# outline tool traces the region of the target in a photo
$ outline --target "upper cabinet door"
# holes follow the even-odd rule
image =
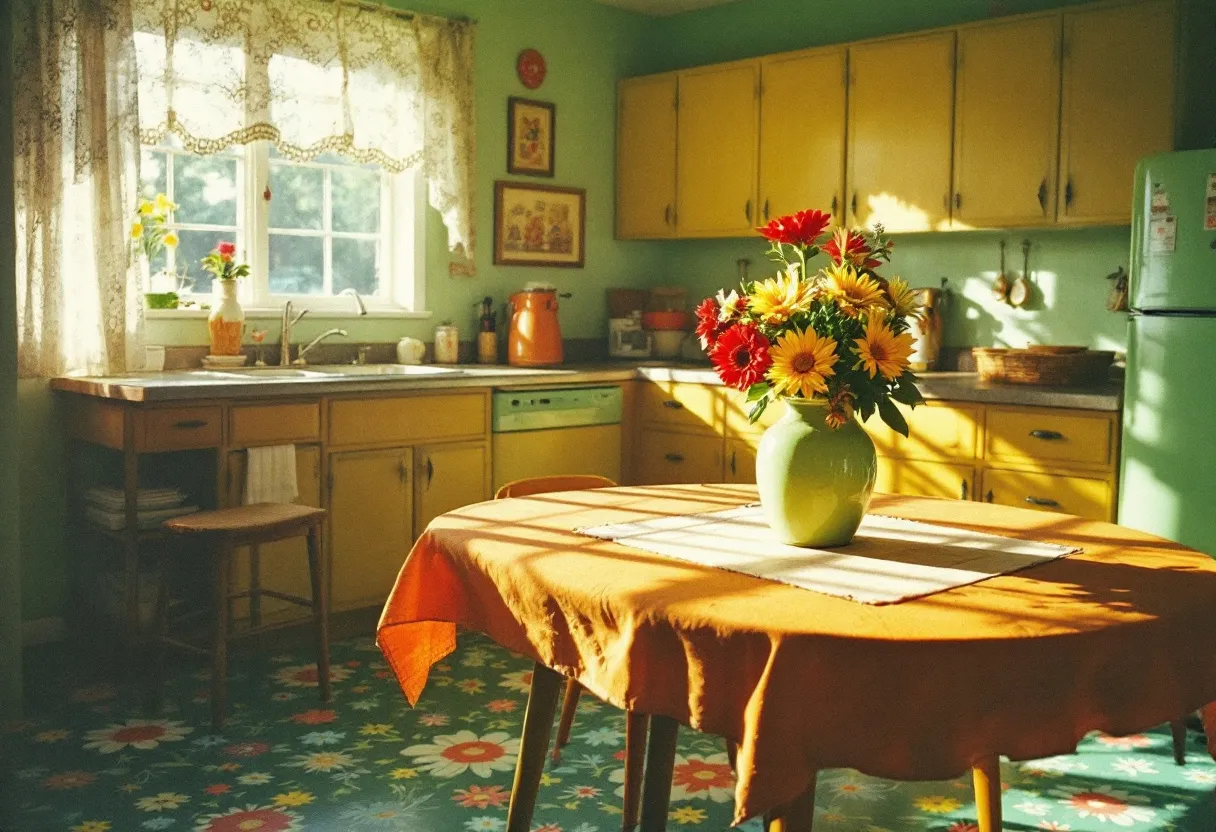
[[[850,75],[848,138],[849,217],[853,225],[883,224],[888,231],[924,231],[948,228],[950,215],[955,33],[947,32],[851,46],[849,57]]]
[[[748,236],[761,219],[756,197],[758,131],[759,61],[748,61],[679,72],[678,145],[679,149],[677,171],[678,195],[677,227],[681,236]]]
[[[676,158],[676,109],[677,79],[675,74],[624,80],[619,86],[617,154],[617,237],[622,238],[652,238],[673,236],[675,229]]]
[[[1063,223],[1125,223],[1130,222],[1134,167],[1139,158],[1173,148],[1176,15],[1174,0],[1159,0],[1123,6],[1064,14],[1064,53],[1061,134],[1059,220]]]
[[[1053,15],[966,28],[959,32],[956,87],[955,150],[953,224],[955,228],[1012,227],[1054,224],[1060,78],[1061,15]]]
[[[828,210],[838,218],[843,199],[847,76],[846,71],[847,49],[840,47],[772,57],[762,60],[759,181],[760,222],[806,209]],[[808,91],[813,91],[814,105],[808,104]]]

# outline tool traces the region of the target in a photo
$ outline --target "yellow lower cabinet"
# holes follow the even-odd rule
[[[649,485],[688,483],[721,482],[723,478],[723,437],[716,435],[700,435],[643,429],[639,449],[636,472],[640,484]]]
[[[415,449],[414,524],[415,536],[420,535],[435,517],[461,507],[486,500],[490,497],[490,476],[487,445],[483,442],[427,446]]]
[[[726,471],[725,481],[731,483],[741,483],[752,484],[756,482],[756,459],[759,437],[751,438],[727,439],[725,463]]]
[[[946,498],[966,500],[974,497],[975,469],[969,465],[879,457],[875,493]]]
[[[1057,512],[1103,521],[1114,519],[1114,485],[1107,479],[1028,472],[1000,469],[985,469],[981,490],[983,500],[997,504]]]
[[[412,448],[385,449],[330,454],[330,473],[331,607],[336,610],[383,605],[411,547],[413,539],[413,503]]]
[[[968,459],[976,457],[978,428],[982,421],[980,406],[935,401],[925,403],[913,408],[903,405],[897,405],[909,425],[909,436],[905,437],[890,428],[875,414],[864,425],[874,442],[879,455],[895,458],[928,459]]]
[[[262,587],[307,598],[311,597],[311,583],[305,538],[295,538],[260,546],[259,582]],[[297,485],[299,493],[296,503],[316,507],[321,507],[321,457],[319,448],[312,446],[298,446],[296,450]],[[246,452],[232,451],[228,456],[228,504],[243,505],[246,483]],[[297,618],[308,618],[311,614],[306,608],[264,596],[260,604],[263,624]],[[242,592],[249,588],[251,578],[248,548],[237,550],[233,579],[233,592]],[[234,603],[234,614],[239,620],[248,617],[248,603],[245,598]]]

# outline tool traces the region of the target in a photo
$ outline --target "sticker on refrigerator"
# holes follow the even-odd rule
[[[1205,216],[1204,229],[1210,231],[1216,231],[1216,173],[1210,173],[1207,182],[1205,206]]]
[[[1150,203],[1150,212],[1152,217],[1157,217],[1169,214],[1170,204],[1169,196],[1163,184],[1157,184],[1153,186]]]
[[[1148,248],[1150,254],[1172,254],[1176,247],[1176,217],[1171,215],[1152,219],[1149,224],[1149,244]]]

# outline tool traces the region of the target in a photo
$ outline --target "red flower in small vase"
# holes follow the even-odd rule
[[[871,247],[862,235],[850,230],[838,229],[834,236],[821,249],[830,256],[834,264],[848,263],[858,268],[873,269],[880,265],[880,261],[871,257],[872,251]]]
[[[800,246],[813,246],[830,224],[831,215],[818,210],[804,210],[792,215],[785,216],[772,220],[765,226],[757,228],[758,232],[770,241]]]
[[[708,354],[725,385],[740,390],[746,390],[763,379],[772,362],[769,343],[756,326],[749,324],[735,324],[722,333]]]
[[[219,241],[216,246],[216,251],[224,262],[230,262],[236,253],[236,244],[230,241]]]

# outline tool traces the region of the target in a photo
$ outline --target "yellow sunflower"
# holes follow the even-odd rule
[[[864,368],[872,379],[878,373],[888,380],[896,380],[908,366],[914,340],[910,333],[895,334],[879,316],[873,316],[868,321],[864,337],[855,339],[858,360],[853,369]]]
[[[824,293],[835,301],[843,313],[850,317],[856,317],[874,307],[887,308],[888,304],[880,284],[867,274],[857,272],[855,268],[849,265],[833,265],[825,269]]]
[[[917,298],[917,294],[906,281],[899,277],[890,278],[887,290],[892,310],[898,315],[913,318],[919,317],[922,308]]]
[[[748,307],[750,312],[767,324],[778,325],[785,323],[795,314],[808,310],[813,299],[813,282],[800,280],[795,272],[787,271],[756,285],[750,297]]]
[[[810,328],[804,331],[792,330],[780,336],[770,352],[772,363],[767,375],[777,395],[800,395],[810,400],[816,393],[827,393],[826,378],[835,374],[834,365],[837,359],[835,339],[822,337]]]

